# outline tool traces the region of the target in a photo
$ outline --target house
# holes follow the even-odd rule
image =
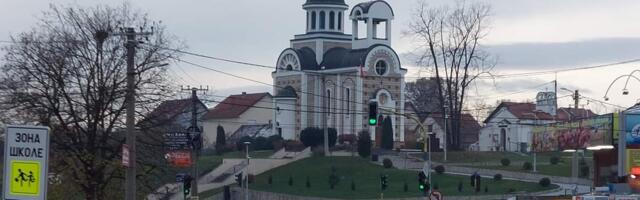
[[[304,34],[295,35],[290,41],[290,47],[283,50],[276,61],[276,70],[272,72],[275,109],[272,118],[276,125],[273,129],[274,132],[280,132],[285,139],[298,139],[300,131],[308,127],[322,127],[326,121],[328,128],[335,128],[339,134],[355,134],[366,129],[375,139],[376,127],[367,125],[368,102],[377,101],[379,106],[398,113],[404,113],[406,68],[402,68],[398,54],[391,46],[391,30],[394,12],[390,4],[382,0],[369,1],[357,4],[351,8],[342,0],[306,0],[302,7],[306,13],[300,20],[305,22]],[[382,111],[381,114],[391,116],[396,144],[404,143],[404,131],[405,117]],[[352,24],[352,34],[345,34],[345,21]]]
[[[473,144],[477,143],[481,127],[474,117],[467,113],[462,113],[461,116],[460,126],[461,142],[462,148],[467,149]],[[444,149],[445,138],[445,116],[441,113],[431,113],[424,119],[423,124],[427,130],[424,130],[429,134],[434,136],[430,137],[435,140],[432,144],[438,144],[438,149]],[[447,127],[448,133],[451,133],[451,127]],[[451,122],[450,118],[448,125],[450,126]]]
[[[204,147],[214,147],[217,133],[217,127],[221,126],[224,128],[226,136],[230,135],[243,125],[270,124],[273,110],[273,98],[270,93],[244,93],[236,95],[231,95],[227,97],[212,109],[208,110],[203,117],[204,137]]]
[[[480,130],[480,139],[478,145],[479,151],[501,151],[528,152],[531,150],[532,138],[532,128],[539,125],[560,122],[566,122],[571,120],[591,117],[597,115],[588,109],[564,108],[557,108],[555,100],[555,93],[551,92],[539,92],[536,98],[536,103],[501,102],[497,107],[484,122],[485,126]]]
[[[159,105],[142,120],[137,125],[141,130],[157,129],[161,129],[164,131],[185,131],[191,127],[193,114],[193,99],[178,99],[176,100],[169,100],[161,102]],[[206,105],[199,100],[197,100],[196,109],[199,130],[202,130],[202,117],[207,111]]]

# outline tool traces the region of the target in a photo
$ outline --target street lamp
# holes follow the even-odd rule
[[[250,167],[249,147],[251,143],[251,142],[246,141],[245,143],[244,141],[245,147],[246,156],[247,162],[247,168],[246,172],[247,175],[245,187],[245,200],[249,200],[249,186],[248,188],[249,182],[249,172],[250,174],[249,168],[250,170],[249,165]]]
[[[622,78],[627,78],[624,88],[622,92],[623,95],[627,95],[629,94],[629,90],[627,88],[628,82],[630,78],[633,78],[639,81],[640,83],[640,78],[637,77],[633,75],[636,72],[640,72],[640,70],[635,70],[629,74],[625,75],[622,75],[618,77],[612,81],[604,95],[604,100],[607,101],[609,100],[609,97],[607,96],[609,91],[615,82]]]

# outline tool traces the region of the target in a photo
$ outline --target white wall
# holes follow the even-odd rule
[[[279,107],[279,110],[275,110],[276,114],[275,122],[279,122],[279,127],[276,127],[274,134],[278,134],[277,128],[281,128],[282,134],[283,139],[287,140],[291,140],[296,139],[295,129],[296,121],[295,119],[296,113],[295,114],[296,106],[295,108],[296,98],[284,98],[275,100],[276,107]]]

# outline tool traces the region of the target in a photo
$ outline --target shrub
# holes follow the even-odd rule
[[[439,165],[434,168],[436,172],[436,173],[441,174],[443,174],[445,171],[445,167],[443,165]]]
[[[351,190],[354,191],[356,190],[356,186],[354,181],[352,179],[351,186]]]
[[[288,182],[288,184],[289,186],[293,186],[293,177],[290,176]]]
[[[344,144],[346,143],[351,144],[355,144],[356,140],[357,139],[355,134],[341,134],[340,136],[339,134],[338,140],[339,144]]]
[[[329,183],[330,189],[334,189],[334,188],[339,182],[339,177],[334,173],[332,173],[329,177]]]
[[[509,166],[510,164],[510,160],[508,158],[505,158],[501,159],[501,162],[502,166]]]
[[[358,153],[361,157],[365,158],[370,156],[371,154],[371,150],[372,144],[371,137],[368,131],[362,131],[358,133]]]
[[[305,186],[308,188],[312,187],[311,186],[309,176],[308,177],[307,175],[306,180]]]
[[[558,158],[560,157],[554,156],[553,156],[549,159],[551,160],[549,160],[552,165],[556,165],[558,164],[560,159]]]
[[[524,171],[525,170],[532,170],[532,166],[533,167],[531,163],[529,162],[524,162],[522,167]]]
[[[318,137],[318,133],[323,131],[321,129],[314,127],[308,127],[301,131],[300,137],[300,141],[307,147],[311,147],[316,146],[321,143],[321,142]]]
[[[385,158],[383,161],[383,165],[385,169],[386,168],[388,169],[393,167],[393,163],[392,162],[389,158]]]
[[[584,165],[580,165],[579,168],[579,173],[580,177],[587,178],[589,177],[590,170],[589,166],[585,163]]]
[[[488,187],[489,186],[485,186],[484,191],[486,193],[488,193],[489,192]]]
[[[270,143],[266,137],[261,137],[263,136],[255,138],[253,144],[252,142],[253,149],[258,150],[266,150],[273,149],[273,145]]]
[[[545,178],[540,179],[539,184],[539,185],[543,187],[547,187],[550,186],[551,182],[550,179],[545,177]]]
[[[403,190],[404,192],[408,192],[408,185],[405,181],[404,184]]]
[[[236,142],[236,146],[238,151],[244,151],[246,144],[245,146],[244,142],[249,142],[253,143],[253,139],[249,136],[245,136],[243,137],[239,140]],[[252,145],[250,145],[250,148],[254,146]]]
[[[283,138],[279,135],[273,135],[267,138],[269,146],[270,144],[271,146],[271,148],[275,150],[279,150],[283,145]]]
[[[270,186],[273,182],[273,179],[271,173],[268,177],[268,180],[267,181]]]
[[[458,188],[458,192],[462,192],[463,188],[463,184],[462,181],[459,181]]]
[[[496,174],[493,176],[493,180],[495,181],[499,181],[503,179],[503,176],[500,174]]]
[[[507,191],[507,193],[513,193],[517,191],[513,188],[509,188]]]

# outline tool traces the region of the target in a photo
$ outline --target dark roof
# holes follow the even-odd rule
[[[316,61],[316,56],[315,52],[311,49],[307,47],[302,48],[294,51],[297,53],[301,63],[301,69],[304,70],[317,70],[319,69],[318,65]]]
[[[267,96],[272,96],[268,93],[258,93],[248,94],[244,93],[239,95],[232,95],[226,98],[212,109],[209,110],[203,117],[204,120],[211,119],[216,119],[237,118],[243,113],[247,110],[253,106],[262,99]]]
[[[365,49],[359,49],[351,50],[340,47],[336,47],[331,49],[330,49],[324,54],[323,59],[321,66],[325,66],[325,69],[334,69],[348,67],[359,66],[363,66],[365,58],[370,49],[369,48]]]
[[[297,96],[295,89],[291,86],[287,86],[279,90],[275,97],[289,97],[296,98]]]
[[[392,8],[386,1],[382,0],[373,0],[375,1],[371,1],[360,3],[354,6],[354,8],[356,7],[360,7],[363,11],[364,13],[368,13],[371,6],[375,4],[376,3],[383,3],[387,5],[391,10],[392,15],[395,16],[394,12]],[[354,10],[356,9],[352,9],[352,11]],[[351,14],[353,14],[352,12]]]
[[[481,127],[476,119],[471,115],[467,113],[462,113],[460,123],[460,132],[462,135],[462,142],[464,146],[466,146],[477,142]],[[440,113],[430,113],[427,118],[433,118],[436,123],[440,127],[444,127],[444,116]],[[451,124],[451,121],[448,122]]]
[[[306,0],[306,3],[304,5],[324,4],[344,5],[347,5],[344,0]]]
[[[153,126],[161,124],[167,124],[173,122],[175,118],[185,113],[190,113],[192,110],[192,99],[184,99],[168,100],[164,101],[144,118],[143,120],[138,123],[141,126]],[[199,104],[206,109],[206,106],[202,102],[198,100]]]
[[[536,109],[536,105],[532,103],[502,102],[489,116],[484,122],[487,123],[502,107],[506,107],[506,109],[518,119],[543,120],[569,121],[572,119],[588,118],[587,117],[595,116],[597,115],[590,110],[586,109],[562,108],[558,108],[556,116],[550,114]]]
[[[260,136],[271,136],[266,134],[273,134],[271,130],[271,124],[255,124],[253,125],[243,125],[238,128],[235,132],[228,137],[228,141],[230,142],[234,142],[239,140],[243,137],[248,136],[252,138],[254,138]],[[266,135],[261,135],[260,132],[265,132],[265,134]]]

